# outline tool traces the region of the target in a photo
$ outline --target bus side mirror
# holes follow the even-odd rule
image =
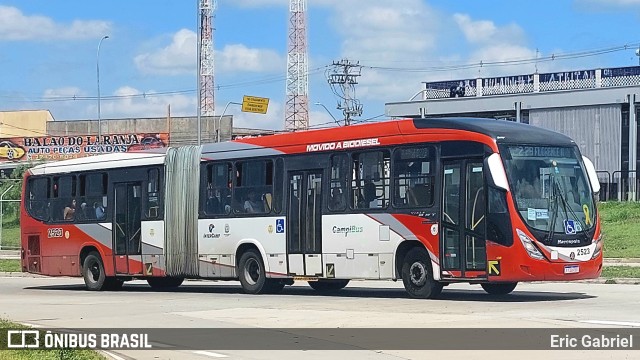
[[[509,186],[506,174],[500,155],[498,153],[494,153],[485,159],[485,165],[488,170],[489,175],[488,178],[489,182],[493,183],[489,185],[492,185],[496,187],[504,190],[509,192]]]
[[[599,192],[601,187],[599,182],[595,168],[591,160],[584,156],[582,156],[586,171],[592,188],[593,193],[597,193]]]

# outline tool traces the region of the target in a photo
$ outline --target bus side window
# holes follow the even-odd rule
[[[158,168],[153,168],[148,170],[147,175],[147,192],[145,209],[147,219],[155,219],[159,217],[160,213],[160,177]]]
[[[496,243],[507,246],[511,246],[513,243],[512,229],[506,199],[506,193],[502,190],[488,186],[488,203],[487,226],[487,239]]]
[[[354,208],[386,208],[389,204],[390,157],[389,151],[385,150],[380,151],[373,151],[353,154],[352,162],[351,203]]]
[[[81,175],[80,178],[80,183],[81,189],[80,193],[81,205],[81,210],[87,221],[105,220],[107,216],[107,197],[108,175],[105,173],[91,173],[93,174]],[[86,204],[84,208],[82,208],[82,204]]]
[[[28,190],[29,196],[27,209],[29,210],[29,214],[35,219],[43,221],[49,221],[50,213],[50,204],[49,204],[51,193],[50,179],[46,176],[41,178],[31,178],[28,182]]]
[[[271,212],[271,206],[272,196],[274,189],[273,185],[274,175],[274,165],[272,160],[254,160],[252,161],[237,162],[235,167],[236,171],[236,185],[233,189],[233,197],[235,201],[232,207],[235,213],[265,214]]]
[[[400,208],[405,208],[428,207],[433,205],[434,199],[434,189],[433,185],[435,181],[434,171],[435,149],[429,146],[422,146],[422,147],[399,149],[394,152],[394,160],[393,164],[394,170],[394,206]]]
[[[331,165],[330,188],[331,190],[329,194],[330,198],[328,204],[329,211],[344,211],[347,205],[346,198],[347,193],[346,188],[346,184],[348,169],[347,154],[339,154],[331,157]]]

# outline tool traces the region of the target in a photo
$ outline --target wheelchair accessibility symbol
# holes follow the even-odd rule
[[[564,220],[565,235],[566,234],[576,234],[578,227],[574,220]]]
[[[285,231],[285,226],[284,219],[276,219],[276,233],[284,233]]]

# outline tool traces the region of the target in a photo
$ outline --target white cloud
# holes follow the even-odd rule
[[[233,114],[233,126],[236,127],[256,129],[269,129],[282,130],[284,123],[284,111],[283,104],[279,102],[271,100],[269,103],[268,109],[266,114],[259,114],[242,112],[239,106],[230,106],[225,114]],[[224,108],[219,103],[216,108],[220,109]],[[219,113],[221,109],[216,112]]]
[[[39,15],[25,15],[20,9],[13,7],[0,5],[0,40],[16,41],[27,40],[36,40],[40,41],[53,40],[74,40],[92,38],[98,38],[111,32],[112,26],[110,22],[97,20],[75,20],[70,23],[57,23],[51,18]]]
[[[153,74],[174,75],[194,73],[197,67],[197,35],[193,30],[181,29],[172,36],[172,40],[170,44],[162,48],[138,55],[133,59],[136,66],[142,73]],[[242,44],[225,45],[222,50],[215,51],[215,59],[216,73],[221,72],[268,72],[284,69],[285,61],[275,50],[250,48]]]
[[[455,13],[452,17],[462,31],[466,38],[471,43],[506,43],[511,44],[523,42],[523,31],[517,24],[510,24],[503,27],[497,27],[493,21],[485,20],[472,20],[470,16],[466,14]]]
[[[77,87],[69,86],[67,87],[56,88],[50,89],[46,89],[43,94],[43,99],[49,99],[53,100],[61,98],[70,98],[77,97],[86,96],[86,93]]]
[[[223,72],[240,72],[244,71],[255,72],[261,72],[282,71],[286,64],[284,58],[280,56],[277,52],[267,49],[261,49],[249,48],[241,44],[234,44],[230,45],[226,45],[221,52],[216,52],[216,63],[217,69]]]
[[[196,67],[197,45],[197,37],[195,32],[187,29],[181,29],[172,36],[172,41],[168,46],[155,50],[151,52],[138,55],[133,59],[138,69],[144,73],[157,74],[174,75],[193,72]]]
[[[102,101],[101,106],[102,118],[159,117],[166,116],[168,104],[171,106],[171,112],[172,116],[191,116],[196,112],[197,106],[197,100],[195,94],[192,95],[176,94],[157,96],[138,96],[146,93],[153,94],[154,90],[144,92],[130,86],[122,86],[115,91],[112,95],[119,97],[115,99],[106,99]],[[90,105],[91,111],[94,111],[95,107]]]

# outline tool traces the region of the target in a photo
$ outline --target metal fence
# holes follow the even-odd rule
[[[616,171],[612,172],[604,171],[596,171],[601,185],[601,189],[599,193],[599,201],[606,201],[612,200],[623,201],[636,201],[640,200],[640,170],[629,170],[625,171]]]
[[[12,179],[4,178],[0,180],[0,250],[11,250],[20,248],[20,213],[21,191],[21,179]]]

